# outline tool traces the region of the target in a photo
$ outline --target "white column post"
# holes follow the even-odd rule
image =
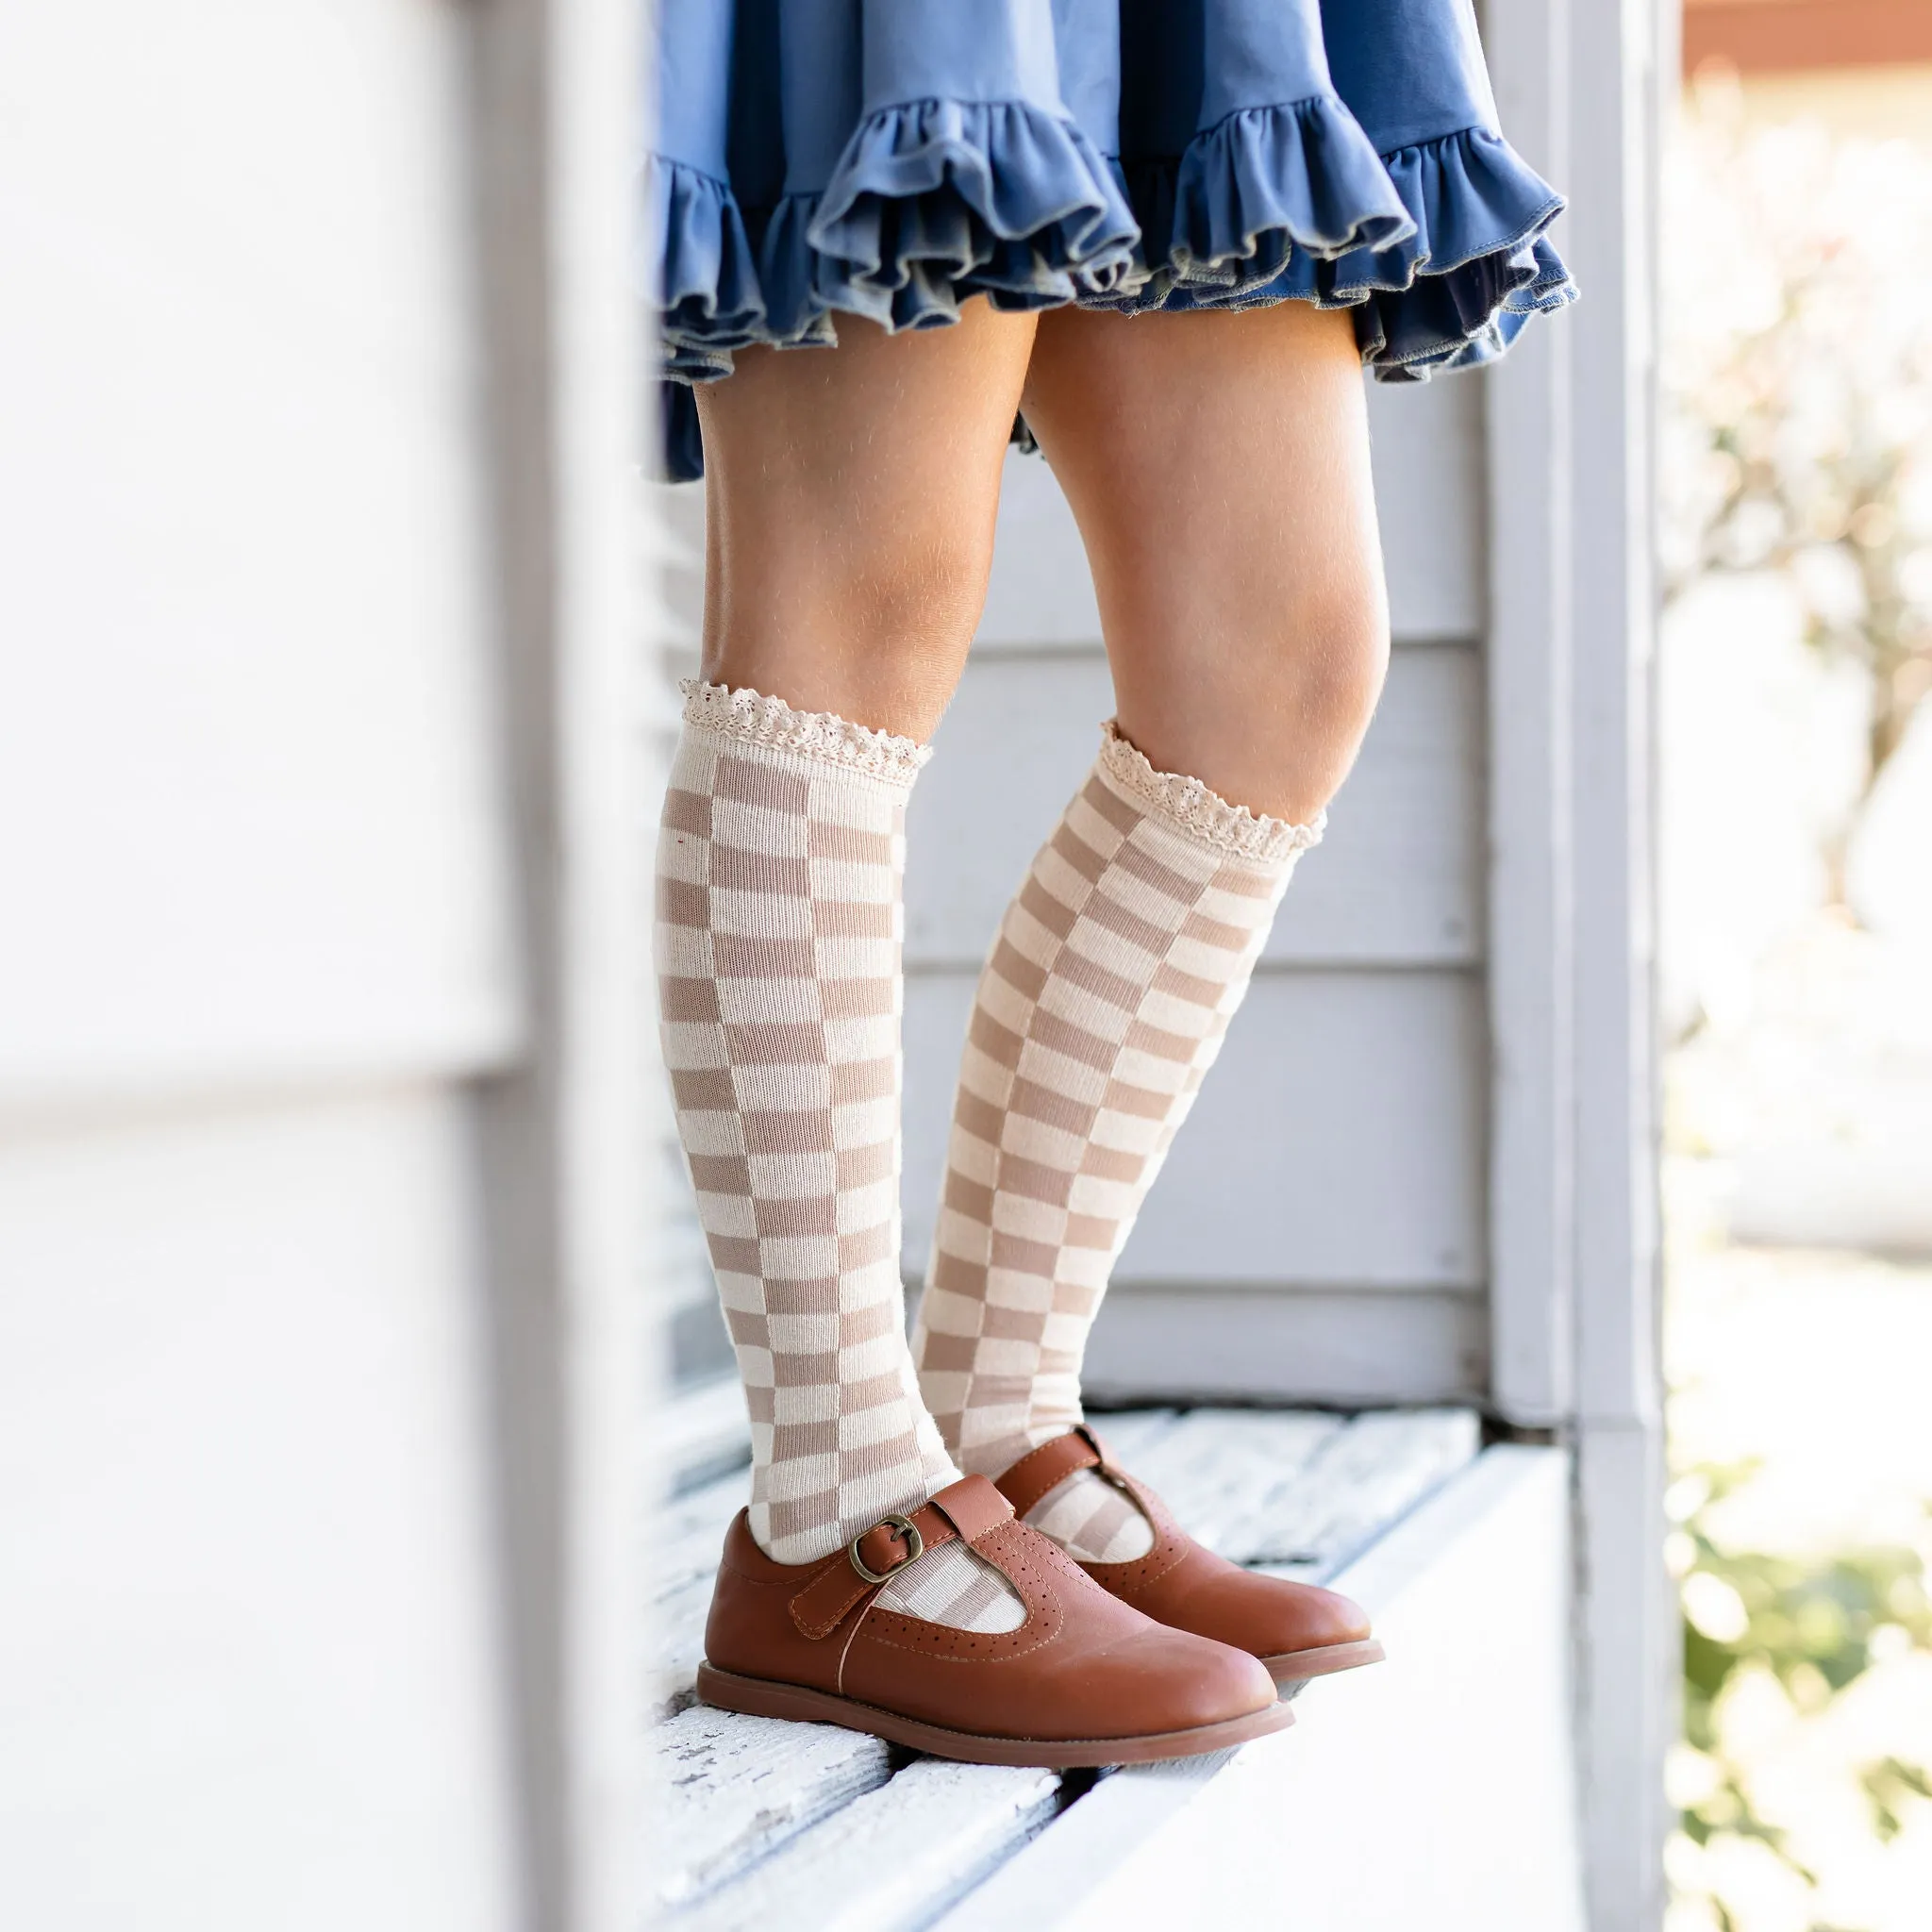
[[[1491,1405],[1510,1424],[1545,1428],[1564,1422],[1573,1407],[1574,1037],[1572,821],[1572,317],[1534,326],[1486,377],[1490,574],[1486,664],[1489,716],[1489,991],[1491,1069],[1490,1168]],[[1569,22],[1551,0],[1492,0],[1487,10],[1491,69],[1502,124],[1523,154],[1553,182],[1569,182]]]
[[[641,602],[640,316],[631,294],[641,11],[634,0],[481,0],[475,119],[506,707],[531,1042],[523,1063],[478,1089],[484,1213],[495,1320],[501,1478],[532,1932],[632,1932],[642,1910],[642,1548],[646,1528],[640,1435],[649,1411],[647,1105],[644,941],[647,641]]]
[[[1571,0],[1573,167],[1569,257],[1586,297],[1573,316],[1574,675],[1575,1109],[1574,1343],[1582,1614],[1579,1658],[1588,1880],[1592,1924],[1601,1932],[1649,1932],[1662,1918],[1663,1766],[1677,1657],[1662,1557],[1662,1431],[1658,1359],[1656,1055],[1652,1006],[1651,724],[1654,607],[1651,486],[1654,328],[1653,186],[1657,87],[1654,0]]]
[[[1563,186],[1572,205],[1556,236],[1584,292],[1582,304],[1548,328],[1533,329],[1488,380],[1491,595],[1488,665],[1491,735],[1491,1407],[1505,1423],[1565,1435],[1577,1459],[1577,1755],[1591,1923],[1598,1932],[1649,1932],[1661,1919],[1662,1760],[1674,1702],[1674,1629],[1662,1566],[1650,847],[1652,208],[1657,81],[1656,0],[1488,0],[1484,20],[1503,125],[1529,159]]]

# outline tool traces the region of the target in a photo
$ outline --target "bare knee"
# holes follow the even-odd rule
[[[991,561],[991,518],[898,517],[883,523],[844,515],[813,517],[802,504],[794,517],[726,533],[707,588],[706,675],[775,693],[799,708],[830,710],[866,724],[923,740],[931,734],[956,685],[981,610]]]
[[[1032,317],[999,315],[975,299],[951,329],[891,335],[856,320],[841,325],[839,346],[801,352],[745,350],[731,378],[702,388],[698,399],[708,461],[708,563],[705,655],[708,675],[920,739],[930,733],[958,675],[984,594],[1004,454],[1034,331]]]
[[[1193,594],[1177,607],[1158,598],[1115,613],[1108,626],[1122,730],[1157,766],[1198,777],[1229,801],[1270,815],[1305,823],[1327,806],[1354,762],[1380,696],[1389,658],[1389,626],[1380,572],[1371,559],[1359,572],[1324,572],[1317,584],[1196,579]]]
[[[918,656],[963,653],[979,623],[991,559],[991,531],[983,543],[973,534],[953,527],[909,531],[887,547],[862,556],[814,587],[824,602],[821,620],[845,630],[864,655],[903,653]]]
[[[1304,755],[1334,770],[1336,786],[1352,763],[1373,717],[1386,679],[1391,646],[1387,611],[1378,582],[1315,599],[1291,600],[1269,645],[1267,682],[1274,688],[1274,701],[1267,709],[1289,722]]]
[[[1335,797],[1353,765],[1380,698],[1389,659],[1389,630],[1380,595],[1285,599],[1276,621],[1255,637],[1249,668],[1230,682],[1246,699],[1230,707],[1229,741],[1217,749],[1214,760],[1231,787],[1224,794],[1255,809],[1299,822],[1310,820]]]

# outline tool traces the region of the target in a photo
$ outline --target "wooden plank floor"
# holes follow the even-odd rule
[[[693,1687],[715,1563],[725,1527],[745,1498],[744,1468],[716,1474],[731,1441],[731,1403],[716,1390],[684,1399],[667,1437],[694,1483],[667,1506],[654,1537],[657,1591],[652,1688],[660,1786],[657,1844],[659,1905],[669,1924],[691,1931],[905,1932],[932,1923],[1093,1786],[1093,1774],[954,1765],[913,1757],[851,1732],[714,1711],[695,1704]],[[1163,1496],[1195,1536],[1231,1559],[1317,1581],[1337,1574],[1478,1454],[1479,1430],[1473,1411],[1454,1409],[1362,1414],[1206,1409],[1132,1411],[1095,1418],[1112,1449]]]

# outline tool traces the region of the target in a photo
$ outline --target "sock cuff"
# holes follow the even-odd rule
[[[798,711],[779,698],[695,679],[685,679],[679,685],[686,698],[683,714],[685,724],[737,743],[791,755],[908,789],[931,755],[931,746],[854,723],[833,713]]]
[[[1325,810],[1307,824],[1294,824],[1226,802],[1198,778],[1160,772],[1120,732],[1115,719],[1104,723],[1098,769],[1131,802],[1177,831],[1229,856],[1262,864],[1284,864],[1320,842],[1326,826]]]

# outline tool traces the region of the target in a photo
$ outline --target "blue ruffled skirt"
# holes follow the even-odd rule
[[[1074,304],[1132,312],[1304,301],[1352,310],[1364,362],[1382,379],[1413,379],[1493,359],[1534,314],[1574,300],[1575,287],[1543,232],[1564,204],[1501,138],[1470,0],[659,0],[652,47],[658,138],[642,163],[644,297],[660,325],[669,475],[696,477],[703,460],[689,385],[727,376],[737,347],[832,343],[840,312],[898,329],[943,325],[976,293],[1009,310]]]

